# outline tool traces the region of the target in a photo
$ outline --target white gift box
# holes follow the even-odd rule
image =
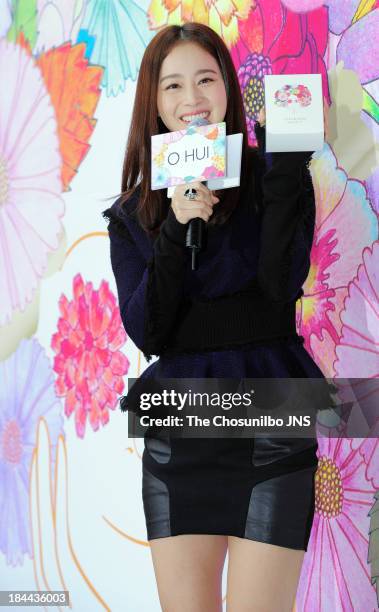
[[[265,75],[264,79],[265,91],[266,133],[266,152],[315,151],[323,149],[324,135],[323,100],[321,74],[300,74],[292,75],[287,74],[283,75]]]

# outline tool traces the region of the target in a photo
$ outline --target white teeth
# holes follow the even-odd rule
[[[181,117],[182,121],[188,123],[192,121],[197,118],[203,118],[207,117],[210,113],[208,112],[204,112],[202,113],[190,116],[185,116]]]

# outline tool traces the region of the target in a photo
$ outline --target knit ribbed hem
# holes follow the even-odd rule
[[[255,341],[267,341],[286,336],[296,337],[296,301],[282,304],[278,304],[264,299],[259,295],[241,294],[219,298],[211,301],[192,301],[184,307],[178,317],[178,323],[172,336],[167,343],[162,354],[168,354],[173,351],[185,350],[196,351],[217,349],[221,346],[247,343]]]

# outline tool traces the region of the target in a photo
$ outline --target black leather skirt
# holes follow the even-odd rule
[[[230,535],[299,550],[307,550],[315,509],[315,475],[318,465],[316,437],[303,439],[226,437],[202,438],[169,438],[166,432],[153,430],[150,437],[146,431],[144,440],[142,493],[148,540],[184,534],[201,534]],[[302,337],[250,346],[206,352],[183,354],[162,357],[152,365],[150,374],[160,378],[270,378],[324,378],[322,372],[304,348]]]
[[[184,534],[201,534],[230,535],[299,550],[307,550],[315,508],[315,473],[317,469],[317,441],[308,439],[298,451],[293,448],[286,452],[286,443],[283,439],[283,453],[272,462],[255,464],[254,457],[263,455],[255,452],[257,440],[244,438],[169,438],[162,435],[151,437],[146,436],[143,457],[143,472],[142,493],[148,540]],[[270,455],[270,439],[263,440],[265,454]],[[277,448],[280,440],[276,438],[272,445]]]

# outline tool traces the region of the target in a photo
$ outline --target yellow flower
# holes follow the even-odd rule
[[[153,30],[160,29],[168,25],[181,25],[186,22],[196,22],[204,24],[212,28],[224,41],[229,49],[238,42],[239,35],[238,26],[238,19],[245,20],[248,18],[250,8],[255,8],[255,0],[212,0],[151,0],[148,12],[149,27]]]
[[[162,166],[164,163],[165,154],[167,150],[168,146],[167,144],[163,144],[160,150],[153,158],[154,163],[158,165],[158,166]]]
[[[225,160],[223,156],[218,155],[214,155],[213,157],[212,155],[212,160],[213,164],[216,168],[216,169],[221,171],[225,169]]]

